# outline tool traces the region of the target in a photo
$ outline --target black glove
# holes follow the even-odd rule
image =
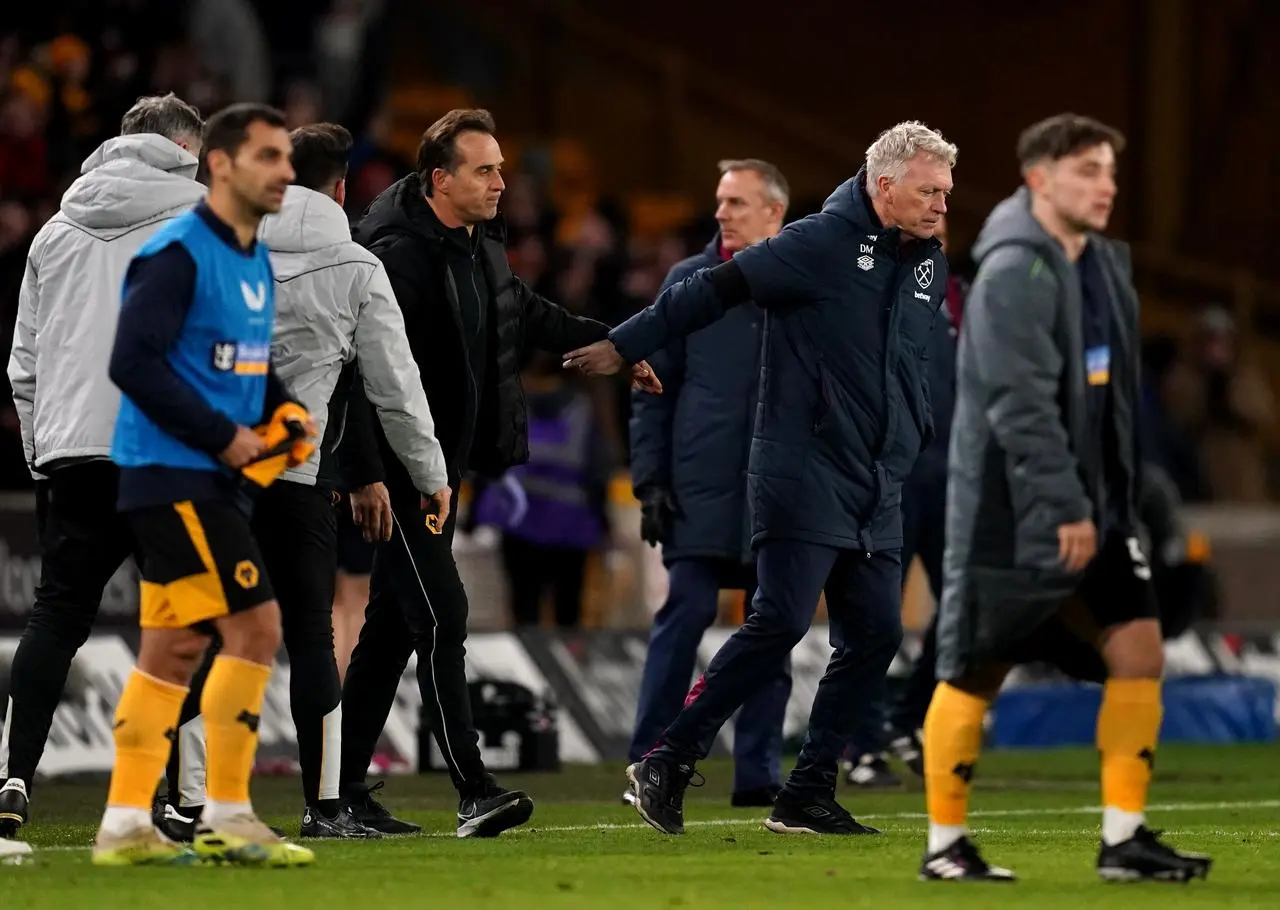
[[[663,489],[656,489],[646,493],[642,501],[641,522],[641,538],[652,547],[667,540],[670,534],[672,521],[677,511],[674,499],[670,491]]]

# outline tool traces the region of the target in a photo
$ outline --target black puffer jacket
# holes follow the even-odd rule
[[[524,396],[519,377],[521,353],[527,346],[559,354],[607,338],[607,325],[574,315],[531,291],[508,267],[501,227],[492,221],[472,254],[453,242],[424,198],[417,175],[411,175],[390,186],[366,210],[352,236],[382,260],[405,319],[411,349],[419,367],[453,485],[468,469],[495,476],[510,466],[524,462],[528,456],[527,423]],[[479,388],[463,343],[463,318],[449,257],[477,255],[486,286],[479,291],[487,296],[488,361]]]

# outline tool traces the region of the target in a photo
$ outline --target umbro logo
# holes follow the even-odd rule
[[[865,271],[871,270],[875,264],[874,257],[867,255],[862,255],[856,261],[859,268]]]
[[[822,818],[830,816],[832,813],[824,807],[817,805],[812,805],[804,808],[804,812],[809,815],[815,818]]]

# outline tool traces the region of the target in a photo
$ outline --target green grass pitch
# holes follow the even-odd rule
[[[1090,750],[990,753],[979,766],[971,823],[990,861],[1013,868],[1022,879],[1014,885],[922,883],[915,880],[924,840],[923,798],[916,780],[900,791],[865,793],[844,786],[840,799],[858,818],[883,829],[880,837],[840,838],[774,835],[762,827],[763,811],[729,808],[730,766],[723,762],[706,763],[707,785],[688,794],[685,837],[665,837],[643,825],[619,800],[624,783],[621,767],[566,768],[561,774],[503,775],[504,785],[527,789],[538,803],[530,825],[494,840],[460,840],[453,836],[454,796],[444,776],[395,777],[383,792],[390,808],[425,826],[424,836],[368,842],[312,842],[318,858],[314,867],[288,870],[208,868],[100,869],[91,866],[88,852],[105,796],[104,780],[45,783],[33,793],[33,820],[25,832],[38,853],[24,865],[0,867],[0,908],[121,910],[260,907],[459,908],[691,908],[961,908],[1027,907],[1044,908],[1280,908],[1280,745],[1220,747],[1166,747],[1159,753],[1149,821],[1180,848],[1210,853],[1217,860],[1208,881],[1188,884],[1103,885],[1093,874],[1099,825],[1096,754]],[[263,817],[296,835],[301,809],[296,778],[261,778],[254,781],[254,800]]]

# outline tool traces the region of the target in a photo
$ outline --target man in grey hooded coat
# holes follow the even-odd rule
[[[33,610],[13,659],[0,756],[0,835],[14,833],[26,821],[29,792],[74,655],[88,638],[107,584],[135,549],[132,534],[116,510],[118,470],[108,457],[121,393],[106,377],[125,272],[135,253],[160,227],[201,200],[206,188],[195,180],[203,123],[198,110],[171,93],[163,97],[141,97],[122,118],[120,136],[108,140],[84,161],[80,177],[65,192],[59,210],[37,234],[28,254],[8,368],[27,463],[37,481],[37,519],[43,554]]]
[[[1127,247],[1103,237],[1116,195],[1115,167],[1125,140],[1116,130],[1088,118],[1063,113],[1025,130],[1017,148],[1026,185],[992,211],[973,250],[980,267],[967,304],[958,353],[955,412],[949,453],[944,586],[937,632],[939,680],[924,725],[924,763],[930,825],[921,879],[1011,881],[1011,871],[986,864],[965,829],[970,781],[979,754],[984,716],[1012,664],[1049,659],[1077,677],[1105,683],[1098,719],[1103,815],[1097,871],[1104,880],[1186,880],[1207,875],[1209,859],[1174,851],[1146,826],[1144,813],[1161,718],[1162,639],[1150,567],[1141,550],[1136,505],[1139,462],[1135,441],[1135,410],[1138,399],[1138,305]]]

